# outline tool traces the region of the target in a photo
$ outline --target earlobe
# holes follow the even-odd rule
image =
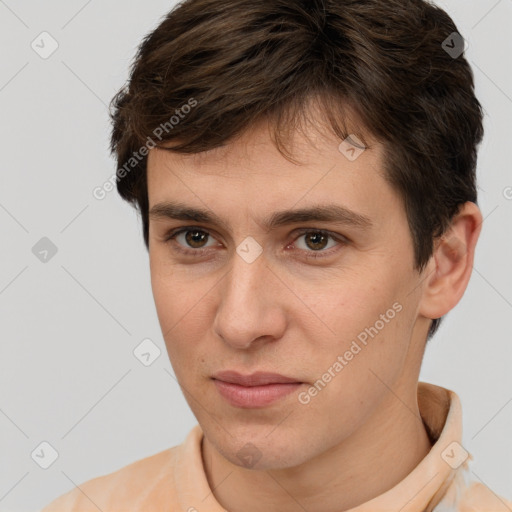
[[[419,313],[427,318],[433,319],[441,317],[453,309],[463,296],[472,273],[475,249],[480,232],[483,219],[480,210],[475,203],[467,202],[453,219],[450,226],[442,236],[435,241],[433,255],[425,271],[427,276],[421,301]]]

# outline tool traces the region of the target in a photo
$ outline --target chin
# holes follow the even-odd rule
[[[233,438],[227,434],[220,440],[211,441],[216,450],[231,463],[241,468],[261,471],[283,469],[298,466],[316,455],[304,450],[305,445],[312,451],[312,445],[305,440],[293,438],[283,430],[279,436],[276,431],[272,432],[275,426],[267,426],[250,429],[253,433],[240,434],[228,429],[233,434]]]

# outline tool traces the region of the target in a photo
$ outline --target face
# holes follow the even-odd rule
[[[149,249],[152,289],[159,320],[172,366],[188,403],[211,444],[228,460],[242,467],[244,450],[257,451],[258,469],[296,466],[340,444],[364,426],[392,397],[383,382],[396,389],[406,386],[415,390],[426,329],[418,330],[418,306],[422,291],[421,276],[414,269],[412,241],[402,203],[383,177],[382,147],[376,143],[353,160],[346,157],[333,137],[310,134],[308,140],[297,134],[293,142],[293,156],[300,164],[285,159],[272,144],[267,125],[259,124],[228,146],[197,155],[186,155],[153,149],[148,158],[149,232]],[[229,369],[245,376],[265,371],[288,377],[294,383],[243,387],[213,377]],[[346,209],[329,219],[309,213],[301,217],[279,216],[281,212],[333,207]],[[206,212],[210,217],[185,217],[168,207],[170,203]]]

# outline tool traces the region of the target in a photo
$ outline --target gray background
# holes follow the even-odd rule
[[[38,2],[0,1],[0,45],[2,53],[0,76],[1,141],[0,222],[1,249],[0,282],[0,511],[34,511],[78,484],[181,442],[196,421],[183,398],[166,354],[151,293],[148,257],[143,245],[140,222],[134,211],[113,192],[100,202],[91,193],[116,171],[108,152],[109,122],[106,105],[127,77],[129,63],[140,40],[175,3],[162,1],[78,0]],[[486,134],[479,156],[480,207],[485,218],[471,282],[459,306],[450,313],[426,352],[421,379],[454,389],[462,400],[464,415],[464,445],[474,456],[473,473],[502,496],[512,497],[512,325],[512,241],[510,225],[512,218],[511,128],[512,102],[511,54],[512,0],[449,0],[439,3],[451,16],[468,42],[467,54],[475,73],[477,93],[486,111]],[[150,366],[144,366],[133,354],[134,347],[149,337],[162,353]],[[60,45],[54,54],[43,60],[30,46],[44,30]],[[57,253],[42,263],[31,250],[45,236],[57,247]],[[39,466],[50,453],[37,447],[46,440],[58,451],[58,459],[46,470]],[[50,39],[44,40],[45,51],[52,47]]]

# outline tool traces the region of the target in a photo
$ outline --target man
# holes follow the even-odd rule
[[[470,478],[470,456],[461,443],[461,406],[456,393],[418,380],[425,347],[444,316],[460,301],[470,279],[475,249],[483,219],[476,202],[476,152],[483,135],[481,106],[475,97],[472,72],[463,55],[463,40],[446,12],[421,0],[308,1],[290,0],[189,0],[179,4],[141,44],[128,83],[113,100],[112,148],[118,160],[117,185],[120,195],[140,209],[150,261],[152,287],[160,325],[174,372],[198,423],[183,443],[85,483],[54,501],[44,511],[70,510],[283,512],[512,510],[512,503]]]

